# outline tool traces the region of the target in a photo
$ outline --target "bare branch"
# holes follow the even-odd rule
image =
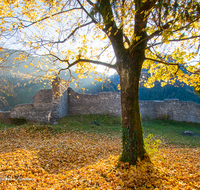
[[[112,45],[110,44],[108,45],[104,48],[104,50],[96,57],[99,57]]]
[[[152,39],[153,37],[162,35],[162,32],[170,27],[170,24],[175,24],[176,21],[178,21],[178,17],[175,21],[171,20],[173,21],[170,21],[164,25],[161,29],[156,31],[152,34],[149,36],[148,35],[148,40]],[[179,31],[180,31],[186,28],[193,23],[199,20],[200,18],[199,16],[198,18],[197,18],[190,23],[188,23],[188,24],[184,26],[179,28],[179,29],[172,31],[173,33]]]
[[[51,54],[46,54],[43,56],[51,56],[55,58],[56,58],[56,62],[58,60],[62,62],[67,62],[69,65],[69,60],[67,59],[59,59],[61,58],[55,55],[50,53]]]
[[[23,29],[24,28],[28,27],[37,23],[45,20],[49,18],[50,18],[50,16],[46,16],[46,17],[40,19],[31,23],[32,24],[27,25],[23,25]],[[57,15],[61,14],[75,10],[81,9],[81,7],[77,7],[77,8],[70,9],[65,11],[61,11],[57,13],[51,15],[51,17],[57,16]],[[24,21],[24,20],[19,19],[20,21]],[[26,22],[30,22],[28,21],[26,21]]]
[[[65,42],[70,39],[70,37],[74,35],[77,30],[93,23],[92,21],[90,22],[89,22],[85,24],[83,24],[75,28],[65,39],[56,41],[44,40],[34,42],[37,43],[42,43],[42,47],[43,46],[49,43],[54,44],[64,43]]]
[[[181,68],[185,69],[188,73],[195,74],[200,74],[200,70],[195,71],[197,72],[192,72],[187,69],[186,67],[182,66],[183,64],[184,66],[184,63],[181,65],[177,63],[162,61],[164,60],[160,60],[149,58],[145,58],[145,60],[148,60],[159,63],[166,65],[178,66],[176,67],[178,67],[176,72],[174,73],[177,73],[180,68]]]
[[[149,58],[145,58],[145,60],[149,60],[154,62],[161,63],[167,65],[181,66],[177,63],[167,62],[166,62],[162,60],[160,60]]]
[[[53,57],[57,59],[55,60],[58,60],[62,62],[66,62],[68,63],[68,67],[61,69],[60,69],[59,73],[64,70],[67,70],[73,66],[80,62],[83,62],[92,63],[104,66],[111,68],[116,69],[116,66],[114,65],[112,65],[109,63],[104,62],[95,60],[86,59],[82,59],[80,58],[73,62],[74,63],[69,63],[69,60],[67,59],[61,59],[57,56],[53,54],[44,54],[46,55],[44,56],[49,55]]]
[[[75,28],[67,37],[68,38],[66,38],[61,41],[59,40],[60,41],[50,42],[51,43],[63,43],[67,41],[71,36],[73,36],[76,31],[81,28],[84,27],[93,23],[93,21],[89,22],[85,24],[81,25],[80,26]]]
[[[192,39],[196,38],[200,38],[200,36],[191,36],[191,37],[179,39],[167,40],[167,42],[178,42]],[[146,49],[150,49],[149,48],[165,43],[163,42],[158,42],[160,43],[156,43],[151,45],[146,48]]]
[[[92,1],[88,0],[86,0],[91,6],[95,6],[95,5]]]
[[[79,0],[77,0],[79,4],[80,5],[82,10],[84,10],[84,11],[92,20],[96,25],[98,23],[93,16],[89,13],[88,12],[83,6]]]
[[[92,60],[83,59],[80,59],[76,61],[79,62],[88,62],[100,65],[115,69],[115,65],[112,65],[108,63],[100,61]]]
[[[104,66],[111,68],[116,69],[115,66],[116,65],[112,65],[108,63],[94,60],[82,59],[81,58],[77,60],[72,63],[70,63],[68,67],[64,68],[59,70],[58,75],[59,75],[61,71],[67,70],[71,67],[75,65],[80,62],[83,62],[92,63]]]

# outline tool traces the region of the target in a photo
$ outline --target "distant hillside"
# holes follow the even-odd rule
[[[24,66],[28,64],[32,61],[36,62],[40,60],[41,61],[43,60],[39,57],[34,57],[30,55],[26,61],[19,61],[14,59],[17,57],[21,54],[21,55],[26,54],[26,52],[17,50],[10,50],[6,49],[4,52],[0,51],[0,58],[8,54],[9,56],[5,58],[6,63],[7,68],[8,66],[7,72],[0,72],[0,77],[7,80],[10,86],[12,86],[14,91],[14,95],[12,96],[7,95],[3,94],[8,103],[6,109],[12,109],[15,105],[25,103],[32,103],[32,98],[40,89],[47,88],[51,88],[51,84],[46,81],[38,82],[25,77],[24,73],[30,73],[36,70],[32,67],[25,68]],[[139,92],[139,100],[155,100],[174,99],[178,99],[181,101],[192,101],[200,104],[200,98],[193,92],[193,88],[185,85],[183,86],[175,87],[171,85],[167,85],[163,87],[160,86],[160,83],[157,82],[153,88],[149,89],[148,88],[140,87]],[[78,75],[72,70],[71,74],[72,74],[75,80],[69,85],[76,91],[80,93],[97,94],[100,92],[110,92],[108,91],[116,92],[120,92],[118,89],[118,85],[120,82],[119,75],[115,74],[111,76],[106,76],[108,80],[106,80],[103,82],[97,82],[92,79],[98,76],[93,73],[91,73],[92,78],[79,79],[79,81],[75,81],[78,79]],[[69,78],[69,73],[62,72],[60,77],[66,80],[70,79]],[[12,68],[12,74],[8,71]],[[4,108],[0,104],[0,110]],[[100,75],[102,73],[96,73]],[[15,64],[12,63],[15,61]],[[2,95],[0,92],[0,96]]]
[[[37,61],[41,60],[40,59],[39,57],[35,57],[31,55],[24,51],[20,50],[6,49],[2,49],[0,52],[0,56],[2,63],[5,66],[6,70],[11,70],[15,73],[19,73],[18,72],[25,74],[26,73],[31,73],[37,70],[36,68],[30,66],[29,64],[32,62],[36,65]],[[27,65],[29,65],[28,67],[24,67]],[[19,59],[20,57],[20,61]],[[25,59],[26,58],[28,59]]]
[[[0,110],[11,110],[16,105],[21,104],[32,103],[32,97],[41,89],[46,89],[51,88],[51,85],[47,82],[49,81],[42,81],[42,83],[39,81],[34,81],[33,79],[29,78],[23,78],[25,77],[21,74],[12,74],[7,72],[6,74],[2,74],[0,77],[1,80],[2,78],[5,80],[6,80],[7,87],[11,88],[13,93],[12,94],[8,93],[2,93],[0,90],[0,96],[3,96],[7,102],[7,104],[5,105],[0,102]]]
[[[37,71],[39,69],[35,68],[35,67],[38,63],[39,62],[40,62],[42,66],[43,64],[49,66],[47,67],[51,67],[51,65],[50,60],[49,60],[49,64],[44,62],[45,58],[46,59],[50,59],[46,57],[33,56],[24,51],[20,50],[4,49],[0,51],[0,59],[5,63],[4,66],[8,69],[6,70],[9,74],[11,69],[12,71],[12,73],[21,74],[30,74]],[[74,83],[70,85],[73,88],[75,88],[75,83],[80,84],[80,86],[81,88],[89,84],[92,84],[93,78],[93,77],[98,76],[93,73],[91,73],[92,78],[88,77],[89,78],[79,79],[79,83],[75,80],[78,79],[78,75],[80,75],[74,72],[75,68],[74,66],[71,70],[71,75],[72,75],[74,79]],[[65,72],[66,71],[62,71],[60,74],[60,77],[66,80],[68,80],[70,76],[70,74]],[[19,57],[19,56],[23,57],[27,57],[27,60],[22,59],[22,60],[15,59]],[[36,76],[42,75],[45,73],[41,72],[37,72]],[[33,63],[34,68],[31,65],[30,67],[30,63]],[[98,73],[99,75],[102,73]],[[29,66],[27,67],[28,64]],[[1,71],[0,74],[1,76]]]
[[[12,109],[15,105],[25,103],[32,103],[32,98],[39,90],[44,89],[51,88],[51,84],[47,81],[41,81],[43,82],[35,81],[30,80],[30,78],[24,78],[19,74],[15,75],[7,74],[3,77],[8,80],[10,85],[13,86],[14,92],[14,96],[4,96],[9,104],[6,109]],[[200,98],[193,92],[193,88],[185,85],[179,87],[175,87],[171,85],[167,85],[162,88],[159,83],[155,83],[155,87],[148,89],[149,88],[140,87],[139,92],[139,100],[155,100],[174,99],[178,99],[181,101],[192,101],[200,104]],[[108,91],[116,92],[120,92],[118,89],[119,80],[119,76],[116,74],[107,78],[110,79],[110,82],[95,82],[95,85],[92,84],[93,79],[91,78],[80,80],[80,84],[79,88],[75,88],[75,82],[69,85],[76,91],[80,93],[97,94],[100,92],[110,92]],[[82,90],[83,87],[86,90]]]
[[[27,74],[30,74],[36,71],[37,69],[31,66],[25,67],[31,63],[36,65],[38,61],[42,62],[44,58],[36,57],[31,56],[33,55],[27,55],[26,51],[7,49],[0,49],[0,58],[2,62],[3,67],[5,67],[5,70],[0,70],[0,82],[6,79],[6,86],[12,89],[12,94],[7,91],[6,93],[2,93],[1,90],[5,88],[3,82],[0,84],[0,97],[3,97],[7,101],[7,105],[3,105],[0,100],[0,110],[7,110],[12,109],[15,105],[19,104],[30,103],[32,102],[32,97],[40,90],[46,88],[51,88],[51,84],[47,81],[35,81],[34,78],[30,78]],[[69,85],[73,88],[78,92],[82,92],[82,88],[87,85],[92,83],[93,79],[91,78],[79,79],[79,81],[75,81],[78,79],[78,75],[72,69],[71,74],[73,76],[74,82]],[[61,72],[60,77],[68,81],[70,75],[65,72]],[[28,56],[27,60],[22,59],[22,60],[15,59],[20,56],[24,57]],[[39,72],[38,72],[37,75],[44,74]],[[92,77],[96,76],[91,73]]]

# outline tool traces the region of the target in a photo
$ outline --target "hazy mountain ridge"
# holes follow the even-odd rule
[[[36,64],[40,57],[34,57],[30,55],[28,59],[25,62],[16,60],[15,57],[21,54],[25,54],[26,52],[19,50],[5,50],[10,52],[10,56],[6,58],[8,68],[6,72],[0,73],[1,78],[4,78],[9,81],[9,84],[13,86],[15,94],[14,96],[7,96],[5,97],[10,106],[7,107],[13,108],[15,105],[23,103],[32,103],[32,97],[36,94],[38,90],[46,88],[51,88],[51,84],[46,81],[39,82],[27,77],[27,75],[23,73],[30,73],[35,71],[36,69],[30,66],[27,68],[24,67],[32,61]],[[193,88],[185,85],[183,86],[175,87],[171,85],[167,85],[163,87],[161,87],[159,82],[156,82],[154,87],[150,89],[142,87],[140,87],[139,92],[139,100],[155,100],[174,99],[178,99],[181,101],[192,101],[200,104],[200,98],[193,92]],[[119,75],[115,74],[111,76],[107,76],[107,80],[103,82],[95,82],[93,78],[79,79],[79,82],[75,81],[69,85],[80,93],[97,94],[100,92],[110,92],[108,91],[116,92],[120,92],[118,89],[118,84],[120,84],[120,80]],[[68,80],[70,75],[63,72],[60,75],[61,78]],[[78,79],[78,75],[72,69],[72,75]],[[3,52],[0,50],[0,57],[3,57]],[[98,76],[93,73],[92,72],[92,77]],[[11,73],[9,70],[12,70],[12,75]],[[15,64],[13,64],[14,61],[15,59]],[[77,86],[80,88],[75,88]],[[101,73],[98,74],[101,75]]]

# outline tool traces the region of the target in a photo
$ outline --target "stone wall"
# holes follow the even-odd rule
[[[57,77],[52,84],[52,89],[44,90],[40,90],[33,98],[33,104],[22,104],[18,105],[10,112],[0,112],[0,118],[21,118],[25,119],[29,121],[33,121],[43,123],[51,123],[55,124],[60,118],[67,115],[88,114],[107,114],[121,117],[121,98],[120,93],[116,92],[103,92],[96,95],[82,94],[75,92],[72,88],[68,88],[68,83],[64,80],[58,77]],[[167,118],[173,120],[191,122],[195,122],[200,123],[200,105],[193,102],[184,102],[177,100],[166,100],[162,101],[140,101],[140,111],[142,119],[160,119]]]
[[[68,95],[67,91],[68,85],[67,81],[64,80],[58,77],[57,77],[52,84],[52,89],[46,89],[38,91],[38,92],[33,98],[33,103],[31,104],[22,104],[15,106],[15,108],[11,111],[10,116],[12,118],[21,118],[25,119],[29,121],[33,121],[43,123],[53,123],[57,122],[59,118],[66,116],[68,113],[68,101],[67,99]]]
[[[51,123],[54,123],[58,121],[59,119],[60,118],[66,116],[68,113],[68,96],[67,89],[69,85],[68,82],[58,77],[57,77],[52,84],[52,100],[51,117]]]
[[[15,108],[11,111],[10,116],[12,118],[16,118],[25,119],[29,121],[31,121],[43,123],[48,123],[50,120],[52,103],[52,90],[50,89],[46,89],[44,90],[40,90],[33,98],[33,103],[31,104],[20,104],[14,107]]]
[[[193,102],[185,101],[180,101],[176,99],[167,99],[163,101],[140,101],[140,108],[141,118],[143,119],[147,118],[154,119],[161,119],[166,118],[171,120],[182,121],[191,122],[195,122],[200,123],[200,104],[197,104]]]
[[[33,103],[36,107],[37,105],[40,106],[42,104],[46,104],[50,103],[51,105],[52,99],[52,89],[42,89],[44,90],[39,90],[37,94],[34,96],[33,97]]]
[[[35,108],[33,104],[20,104],[16,106],[15,107],[11,112],[10,115],[11,118],[15,118],[26,119],[27,121],[31,121],[43,123],[48,123],[50,119],[50,114],[51,110],[47,108],[43,108],[45,107],[39,109]]]
[[[0,111],[0,119],[6,119],[10,118],[10,115],[11,111]]]
[[[96,95],[82,94],[80,94],[76,92],[71,88],[68,88],[68,114],[70,115],[83,114],[109,114],[119,116],[121,116],[121,103],[120,105],[121,100],[120,93],[114,92],[103,92]]]
[[[68,115],[85,114],[108,114],[117,116],[121,117],[121,103],[120,105],[121,100],[120,93],[114,92],[106,92],[100,93],[96,95],[82,94],[77,93],[72,89],[68,88]],[[200,123],[200,105],[193,102],[189,102],[185,101],[185,102],[174,99],[170,100],[158,101],[140,101],[140,113],[142,119],[169,119],[178,121],[195,122]]]

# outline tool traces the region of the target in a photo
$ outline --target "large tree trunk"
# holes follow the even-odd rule
[[[121,97],[122,119],[122,141],[123,149],[122,154],[119,160],[123,162],[128,162],[132,165],[135,165],[138,159],[144,159],[145,149],[144,151],[143,135],[140,115],[139,102],[139,86],[140,74],[143,61],[143,57],[137,56],[134,57],[131,55],[128,56],[124,57],[123,63],[119,64],[120,65],[117,70],[120,77],[121,93]]]
[[[148,11],[155,5],[156,0],[148,1],[135,0],[134,3],[136,12],[135,16],[134,35],[130,40],[123,35],[123,24],[118,28],[114,20],[114,16],[112,10],[112,6],[108,0],[100,0],[100,7],[97,6],[99,12],[102,16],[104,21],[105,27],[103,30],[107,35],[112,45],[116,58],[116,62],[115,66],[120,77],[121,93],[122,120],[123,129],[122,130],[122,137],[123,151],[120,160],[124,162],[128,162],[131,164],[136,164],[138,158],[144,159],[144,153],[145,155],[141,122],[139,106],[139,101],[138,97],[139,89],[139,83],[141,70],[145,57],[145,49],[147,45],[147,36],[146,31]],[[124,46],[124,36],[126,41],[130,46],[127,50]],[[106,6],[103,10],[102,8]]]

